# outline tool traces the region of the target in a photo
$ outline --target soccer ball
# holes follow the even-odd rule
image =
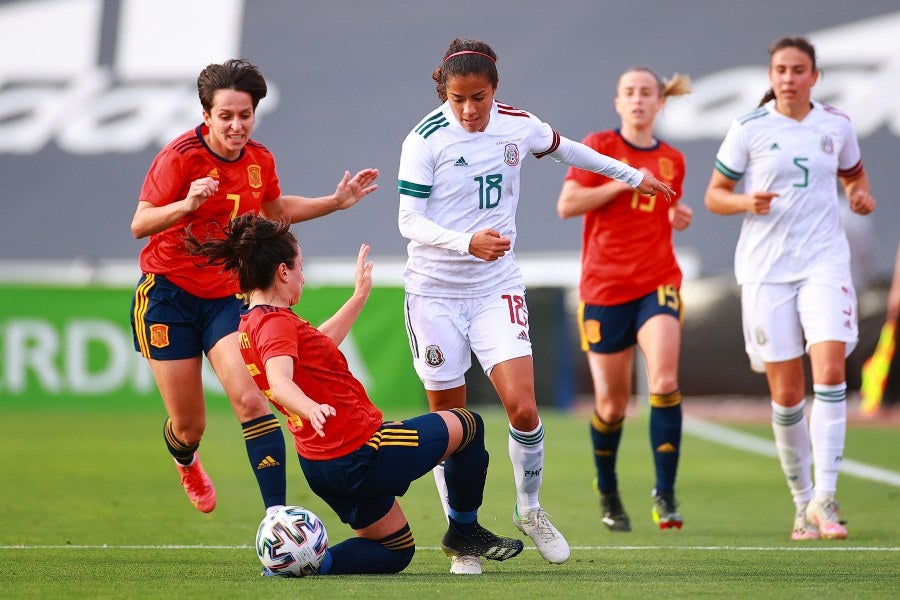
[[[274,575],[290,577],[302,577],[316,574],[324,559],[328,541],[324,525],[314,513],[307,509],[297,506],[284,506],[265,516],[259,526],[256,536],[256,548],[257,554],[264,567],[268,568]]]

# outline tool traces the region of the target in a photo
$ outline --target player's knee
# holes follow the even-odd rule
[[[233,409],[240,422],[244,422],[267,415],[272,413],[267,400],[256,388],[246,390],[235,397],[231,399]]]
[[[462,426],[462,440],[457,452],[462,451],[474,443],[477,446],[484,447],[484,425],[482,417],[477,413],[464,408],[455,408],[450,410],[459,420]]]

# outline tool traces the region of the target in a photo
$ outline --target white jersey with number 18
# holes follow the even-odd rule
[[[420,122],[407,136],[402,147],[398,180],[401,209],[422,212],[427,219],[448,230],[470,233],[492,228],[511,240],[511,250],[498,260],[490,262],[474,257],[461,248],[456,250],[410,241],[404,279],[407,292],[425,296],[452,297],[479,297],[496,290],[522,284],[522,275],[515,261],[516,217],[522,160],[530,153],[538,158],[557,149],[559,136],[550,126],[529,113],[495,101],[492,107],[488,124],[483,132],[468,132],[456,121],[448,101]]]

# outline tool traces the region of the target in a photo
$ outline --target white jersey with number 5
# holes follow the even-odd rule
[[[492,228],[511,240],[511,250],[497,261],[488,262],[468,254],[467,248],[449,249],[410,241],[404,279],[407,292],[425,296],[452,297],[476,297],[524,283],[515,259],[516,213],[519,196],[521,162],[529,153],[539,157],[557,149],[559,136],[550,126],[529,113],[494,101],[488,124],[483,132],[468,133],[455,119],[448,101],[422,120],[408,135],[403,143],[398,178],[400,208],[423,212],[426,218],[449,230],[472,233]]]
[[[860,151],[855,131],[847,115],[829,106],[813,101],[811,111],[800,122],[776,111],[773,100],[732,123],[716,157],[716,169],[731,180],[743,179],[743,193],[765,191],[779,194],[772,200],[770,213],[766,215],[745,214],[735,253],[735,272],[737,283],[783,283],[805,279],[818,274],[849,275],[849,248],[840,217],[836,175],[851,176],[862,170]]]

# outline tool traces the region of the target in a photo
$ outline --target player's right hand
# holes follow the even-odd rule
[[[197,209],[201,205],[212,195],[218,190],[219,181],[211,177],[203,177],[192,182],[185,200],[189,204],[192,211]]]
[[[778,193],[759,191],[754,193],[750,196],[751,202],[748,211],[755,215],[768,215],[771,209],[771,203],[774,198],[780,195]]]

